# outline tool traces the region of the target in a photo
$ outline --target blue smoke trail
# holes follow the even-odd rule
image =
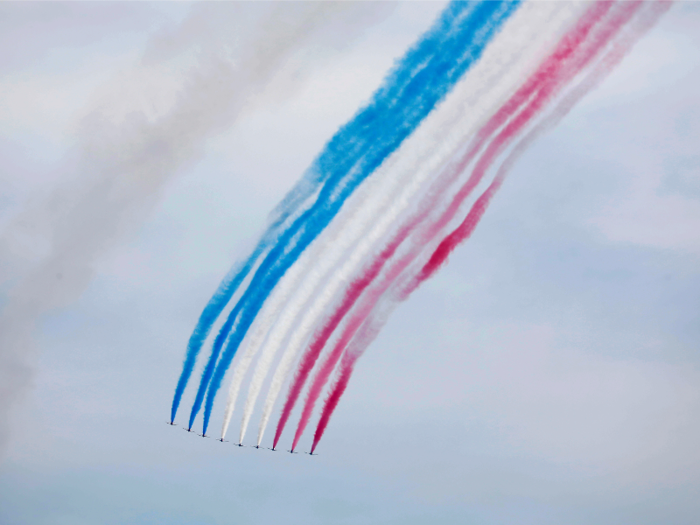
[[[171,409],[171,423],[175,419],[183,394],[193,371],[197,357],[214,324],[236,291],[260,257],[276,240],[283,225],[289,218],[297,213],[302,206],[317,190],[324,181],[323,176],[328,174],[318,172],[311,169],[307,171],[305,175],[285,197],[269,216],[269,226],[251,255],[244,262],[236,264],[226,275],[205,307],[188,342],[187,348],[182,371],[177,383]]]
[[[196,362],[196,359],[203,344],[210,332],[213,324],[219,316],[240,284],[246,276],[262,251],[261,246],[258,245],[252,255],[242,264],[237,264],[224,278],[203,311],[192,334],[189,339],[182,371],[177,383],[171,410],[171,423],[175,419],[183,393],[191,375]]]
[[[280,236],[256,272],[249,286],[230,315],[226,325],[234,328],[222,357],[212,374],[210,373],[221,349],[214,348],[201,382],[190,417],[192,422],[199,410],[208,387],[203,427],[206,431],[215,396],[239,345],[268,295],[287,270],[333,218],[354,189],[376,169],[403,141],[446,94],[463,74],[480,56],[484,48],[502,24],[518,6],[520,2],[487,2],[473,3],[453,2],[446,9],[433,27],[396,67],[371,102],[332,138],[314,164],[314,171],[325,174],[326,181],[315,203],[300,216]]]

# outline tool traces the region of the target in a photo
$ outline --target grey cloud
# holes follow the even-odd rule
[[[31,353],[31,332],[42,313],[74,303],[93,277],[98,259],[108,250],[135,232],[158,200],[169,180],[202,157],[205,140],[229,127],[250,99],[266,86],[288,59],[306,46],[324,47],[325,42],[338,43],[339,34],[315,29],[329,23],[337,28],[346,43],[359,35],[368,20],[386,15],[388,9],[379,4],[307,3],[237,4],[206,4],[196,7],[175,31],[158,31],[147,48],[142,65],[136,66],[131,74],[122,74],[97,94],[94,104],[79,124],[76,173],[62,184],[44,201],[25,210],[6,230],[0,250],[4,259],[11,259],[19,237],[38,247],[39,258],[11,291],[0,320],[0,450],[5,445],[8,429],[8,411],[32,376],[25,356]],[[168,88],[173,101],[159,107],[158,74],[170,67],[177,69]],[[132,97],[125,91],[122,82],[131,83]],[[302,83],[303,74],[284,81]]]

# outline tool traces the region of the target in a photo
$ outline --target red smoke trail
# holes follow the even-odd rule
[[[315,403],[343,352],[374,308],[380,298],[414,258],[413,253],[409,253],[401,258],[387,273],[379,284],[366,293],[356,311],[347,323],[341,335],[317,372],[309,391],[295,435],[292,448],[294,450],[311,416]],[[378,259],[378,264],[383,265],[386,259],[382,260]],[[354,305],[359,294],[351,299]]]
[[[494,117],[481,129],[471,147],[460,162],[444,175],[437,191],[433,191],[429,202],[423,203],[422,210],[407,226],[403,228],[374,262],[350,287],[343,302],[317,333],[311,345],[301,360],[297,375],[291,386],[276,432],[274,449],[278,440],[304,384],[324,346],[340,322],[362,293],[378,274],[383,266],[418,223],[422,222],[437,200],[439,196],[459,174],[471,160],[491,134],[541,86],[543,78],[548,79],[554,75],[556,67],[560,67],[585,37],[593,26],[610,8],[610,3],[596,5],[587,11],[575,28],[566,35],[549,60],[542,65]],[[310,390],[295,437],[292,449],[294,449],[310,417],[316,400],[342,353],[343,349],[364,319],[359,319],[350,323],[319,371]],[[453,205],[424,237],[431,238],[450,221],[460,206]],[[460,204],[479,182],[481,178],[473,175],[453,201]],[[409,263],[399,264],[403,269]],[[415,249],[411,260],[418,254]]]
[[[595,37],[593,43],[576,62],[575,66],[554,79],[548,79],[535,98],[491,143],[478,162],[470,179],[481,180],[485,171],[493,162],[495,158],[516,135],[522,129],[553,95],[555,91],[569,81],[599,53],[602,49],[639,8],[642,3],[628,4],[620,13],[613,17]],[[502,183],[505,175],[515,158],[535,138],[537,129],[528,135],[503,164],[499,172],[485,192],[477,200],[461,225],[443,240],[414,281],[399,298],[404,299],[423,281],[436,271],[455,247],[471,235],[487,207],[491,199]],[[344,392],[357,360],[371,339],[360,336],[353,343],[354,351],[347,350],[343,357],[338,376],[325,403],[314,437],[312,453],[321,438],[333,412]],[[359,316],[366,320],[373,308],[364,305]],[[575,101],[591,88],[592,84],[576,97],[563,111],[567,113]],[[579,23],[578,30],[588,32],[591,28]],[[577,39],[571,38],[564,45],[571,50],[571,42]],[[615,64],[611,63],[600,75],[608,71]],[[381,293],[371,294],[378,300]],[[625,54],[619,52],[616,62]],[[655,19],[667,8],[659,11]],[[554,68],[548,67],[551,76]],[[477,148],[472,147],[467,155]],[[577,48],[582,39],[578,38]],[[608,10],[602,8],[599,13]],[[561,60],[562,53],[557,57]],[[360,319],[353,319],[356,323]]]
[[[405,224],[365,271],[351,283],[344,295],[343,301],[315,333],[310,344],[301,359],[296,373],[289,390],[276,430],[272,448],[276,448],[287,421],[306,381],[323,349],[331,336],[345,316],[365,290],[375,279],[386,263],[395,253],[398,248],[408,236],[427,216],[431,210],[432,206],[423,206],[421,211],[412,218],[409,223]],[[336,345],[337,352],[331,352],[320,373],[323,379],[318,377],[313,385],[319,384],[321,390],[338,360],[346,344]],[[354,330],[346,330],[345,335],[339,340],[347,343],[354,334]],[[302,419],[310,417],[316,397],[308,409]],[[294,450],[303,429],[298,433],[291,450]],[[316,390],[312,385],[312,391]],[[435,195],[434,200],[439,196]]]
[[[570,47],[572,41],[576,41],[581,52],[574,62],[560,68],[558,76],[547,78],[542,75],[542,70],[552,72],[552,61],[564,66],[560,60],[561,54],[555,52],[543,65],[535,75],[542,81],[541,87],[523,110],[508,123],[488,146],[475,166],[469,180],[453,199],[446,215],[454,216],[454,214],[473,187],[480,182],[489,167],[518,134],[545,106],[554,96],[600,53],[609,42],[630,19],[641,6],[642,2],[630,2],[623,5],[619,12],[613,15],[593,37],[590,42],[583,42],[581,38],[582,34],[588,34],[592,28],[587,24],[580,24],[573,32],[573,38],[569,33],[563,40],[564,47],[571,51],[577,51]],[[471,219],[468,215],[461,225],[444,239],[413,281],[401,293],[398,299],[403,300],[424,281],[432,275],[445,261],[454,248],[468,237],[473,229],[471,225]],[[596,4],[588,11],[606,12],[599,8],[608,7],[607,3],[600,5]],[[440,225],[431,228],[432,235],[436,234]],[[440,221],[444,225],[448,221]]]
[[[544,63],[479,132],[468,151],[459,163],[446,172],[421,205],[422,210],[402,229],[362,275],[351,284],[341,304],[316,333],[310,345],[302,357],[297,372],[289,390],[277,427],[273,447],[275,448],[293,408],[310,373],[326,343],[334,331],[361,294],[377,276],[385,264],[416,226],[424,220],[436,203],[439,197],[464,169],[473,158],[485,142],[515,111],[531,97],[532,93],[541,88],[543,79],[550,79],[575,50],[593,26],[610,8],[611,2],[597,4],[586,12],[572,31],[564,37],[548,61]],[[472,176],[465,186],[453,200],[453,204],[443,216],[423,237],[425,242],[443,228],[453,218],[461,203],[471,192],[480,180],[481,176]],[[312,389],[309,396],[312,400],[302,416],[301,427],[305,427],[316,399],[342,352],[342,347],[336,352],[332,352],[319,374],[314,384],[320,381],[320,387]],[[297,431],[293,447],[294,449],[303,429]]]
[[[277,425],[273,446],[275,449],[293,408],[310,373],[324,347],[334,331],[361,294],[380,272],[384,264],[394,253],[400,244],[395,238],[379,255],[371,265],[359,278],[355,279],[345,293],[343,301],[315,334],[309,346],[302,357],[296,374],[290,386],[283,410]],[[415,220],[412,224],[405,225],[396,237],[400,239],[405,237],[414,226]],[[296,438],[291,450],[294,450],[297,442]]]
[[[380,287],[371,293],[357,313],[353,317],[352,324],[357,327],[353,332],[356,332],[361,323],[362,327],[355,341],[353,341],[354,351],[348,349],[344,354],[339,368],[338,375],[325,402],[320,419],[315,432],[311,452],[313,453],[324,432],[329,420],[345,390],[354,369],[355,364],[367,346],[374,338],[378,332],[382,323],[373,321],[370,317],[379,301],[388,287],[393,283],[413,259],[412,253],[403,257],[399,263],[394,266]],[[470,211],[465,221],[472,226],[469,235],[475,228],[486,209],[490,200],[502,183],[504,177],[497,177],[476,202]],[[295,445],[308,421],[308,416],[303,427],[298,428],[295,438]]]
[[[315,433],[313,442],[310,453],[313,454],[317,445],[321,438],[329,421],[331,416],[335,409],[346,388],[353,371],[355,362],[359,355],[354,355],[348,359],[348,363],[342,363],[347,366],[342,366],[338,378],[334,384],[332,389],[327,399]]]
[[[319,371],[316,376],[296,432],[293,450],[308,423],[315,402],[342,353],[342,361],[339,368],[338,376],[324,405],[314,437],[311,453],[313,453],[323,434],[333,412],[346,388],[356,362],[378,331],[381,323],[374,323],[370,316],[386,291],[414,258],[412,253],[403,257],[387,274],[380,286],[371,291],[353,316],[341,338],[338,342],[324,365],[323,372]],[[475,203],[465,220],[471,227],[468,236],[475,229],[490,200],[502,183],[504,177],[497,177]],[[341,353],[361,326],[363,328],[352,343],[354,350]]]

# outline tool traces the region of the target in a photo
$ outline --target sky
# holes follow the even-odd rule
[[[188,337],[204,305],[232,264],[247,253],[266,224],[267,215],[310,164],[325,142],[370,96],[394,61],[426,30],[445,3],[344,4],[0,3],[0,379],[0,524],[262,524],[283,522],[293,524],[696,524],[700,518],[700,213],[700,4],[679,1],[598,89],[586,97],[555,129],[539,139],[517,163],[471,239],[451,256],[449,264],[399,307],[361,361],[314,457],[242,448],[197,437],[165,424]],[[222,407],[219,400],[212,424],[219,427]],[[187,408],[195,394],[189,389],[182,404]]]

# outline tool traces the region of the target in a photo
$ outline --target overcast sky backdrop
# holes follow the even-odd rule
[[[331,7],[166,3],[0,3],[0,303],[4,325],[0,364],[13,392],[3,394],[0,461],[0,524],[456,524],[698,524],[700,514],[700,3],[678,2],[604,84],[522,157],[471,239],[452,256],[449,264],[398,310],[362,360],[315,457],[234,447],[165,426],[187,340],[202,308],[227,270],[253,244],[269,213],[331,136],[373,92],[390,65],[430,24],[443,2]],[[218,429],[222,410],[217,407],[212,424]]]

